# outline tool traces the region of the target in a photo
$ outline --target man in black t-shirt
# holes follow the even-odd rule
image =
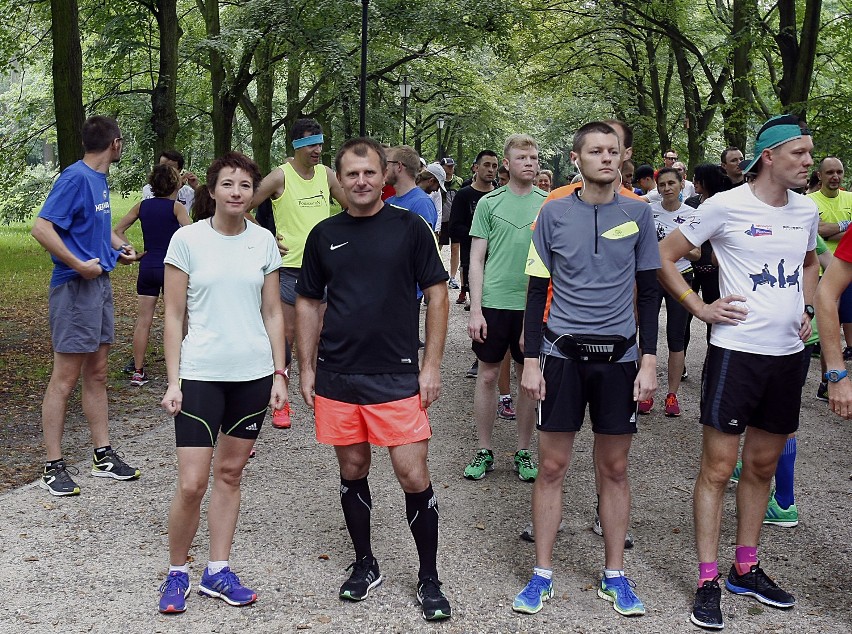
[[[489,150],[482,150],[477,156],[473,166],[474,176],[471,185],[464,187],[458,192],[453,200],[449,228],[451,241],[460,243],[461,291],[456,303],[465,304],[468,290],[468,275],[470,259],[471,238],[469,234],[471,228],[476,205],[483,196],[494,189],[493,183],[498,165],[498,158],[496,152]]]
[[[387,446],[395,473],[405,493],[407,519],[415,541],[420,561],[417,595],[425,620],[449,619],[452,610],[440,587],[437,572],[438,512],[427,463],[428,443],[432,433],[426,410],[441,394],[440,368],[447,329],[448,311],[447,273],[440,259],[434,233],[421,217],[380,200],[388,164],[382,147],[370,138],[347,140],[336,156],[336,174],[349,202],[348,210],[321,222],[309,233],[297,285],[296,324],[302,396],[315,409],[317,441],[335,446],[341,475],[340,494],[344,517],[356,554],[351,574],[338,593],[341,599],[361,601],[383,580],[371,546],[370,523],[372,501],[367,478],[371,461],[371,445]],[[416,294],[418,284],[427,300],[425,348],[422,363],[418,365],[419,302]],[[320,302],[327,287],[327,308],[323,319]]]

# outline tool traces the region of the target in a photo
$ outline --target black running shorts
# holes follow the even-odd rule
[[[183,399],[181,412],[175,418],[176,447],[214,447],[220,431],[232,437],[254,440],[258,437],[269,403],[273,376],[269,375],[256,380],[237,382],[221,382],[181,380],[181,388]]]
[[[772,356],[736,351],[709,345],[702,377],[700,422],[724,433],[742,434],[748,425],[772,433],[788,435],[798,430],[802,385],[803,351],[783,356]]]
[[[523,330],[524,310],[507,310],[482,307],[482,312],[487,325],[487,334],[483,344],[472,340],[472,349],[479,360],[488,363],[501,363],[507,350],[511,351],[512,358],[518,363],[523,363],[524,356],[520,346],[520,340]]]
[[[542,370],[546,386],[546,398],[538,404],[537,430],[547,432],[575,432],[580,430],[583,424],[587,404],[594,433],[613,435],[634,434],[637,430],[637,404],[633,399],[633,387],[639,369],[635,361],[613,363],[576,361],[547,355],[541,355]]]

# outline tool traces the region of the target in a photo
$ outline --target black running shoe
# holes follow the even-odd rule
[[[778,608],[790,608],[796,605],[796,599],[789,593],[780,588],[776,583],[765,574],[758,564],[751,567],[749,572],[742,575],[737,574],[736,567],[732,566],[725,584],[727,589],[732,593],[745,596],[750,596],[767,605]]]
[[[697,589],[692,612],[690,616],[690,621],[699,627],[711,629],[724,629],[722,612],[720,607],[721,593],[721,589],[719,583],[722,575],[718,575],[712,580],[706,581]]]
[[[432,621],[447,619],[451,617],[451,607],[448,600],[440,589],[442,584],[436,577],[428,577],[418,581],[417,592],[417,598],[422,607],[422,615],[425,620]]]
[[[141,475],[141,471],[126,464],[118,454],[110,448],[99,461],[93,453],[93,465],[91,474],[96,477],[107,477],[119,480],[127,480],[138,479]]]
[[[55,496],[71,496],[80,494],[80,488],[74,481],[69,474],[69,469],[73,469],[75,474],[79,471],[74,467],[67,467],[64,461],[59,461],[55,466],[49,469],[45,467],[43,474],[38,483],[39,487],[48,491]]]
[[[383,581],[376,558],[369,559],[364,556],[361,560],[357,560],[350,565],[346,570],[352,570],[350,578],[340,587],[339,598],[352,601],[361,601],[368,597],[370,590],[380,585]]]
[[[132,375],[136,370],[135,358],[131,358],[122,369],[123,373]]]

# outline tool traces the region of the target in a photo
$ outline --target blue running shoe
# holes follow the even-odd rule
[[[212,576],[205,567],[199,587],[199,594],[221,599],[233,606],[242,606],[250,604],[257,600],[257,596],[254,591],[243,586],[236,574],[231,571],[229,567],[226,567]]]
[[[191,586],[188,574],[180,571],[174,571],[169,573],[166,579],[159,588],[160,595],[159,608],[159,612],[164,613],[183,613],[186,609],[186,598],[190,591]]]
[[[645,614],[645,606],[634,593],[635,583],[631,580],[621,575],[620,577],[609,579],[603,576],[598,592],[599,597],[612,603],[615,610],[620,614],[626,616],[640,616]]]
[[[528,614],[534,614],[540,611],[543,606],[543,602],[553,597],[553,589],[552,580],[534,574],[525,588],[515,597],[512,608],[516,612]]]

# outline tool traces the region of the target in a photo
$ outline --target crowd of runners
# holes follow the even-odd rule
[[[691,621],[701,628],[722,629],[721,586],[775,608],[792,609],[797,600],[765,574],[757,554],[762,524],[795,527],[794,470],[802,390],[812,355],[822,355],[822,380],[817,396],[842,418],[852,418],[852,388],[843,363],[851,358],[852,321],[852,242],[844,237],[852,221],[852,195],[842,190],[843,164],[831,156],[814,165],[811,133],[798,118],[785,114],[768,120],[756,135],[751,160],[730,146],[717,164],[698,164],[690,181],[674,149],[665,151],[662,166],[634,165],[632,130],[621,120],[591,122],[576,130],[570,156],[576,175],[570,184],[551,190],[554,174],[541,167],[537,142],[527,134],[511,134],[501,151],[480,150],[465,181],[450,156],[428,164],[408,145],[390,147],[368,138],[351,139],[338,148],[332,169],[321,164],[324,137],[318,122],[300,118],[291,129],[292,155],[264,178],[251,158],[232,151],[213,161],[202,185],[175,150],[161,153],[140,201],[112,228],[107,173],[122,154],[123,138],[115,120],[94,115],[83,125],[84,158],[61,173],[35,222],[32,234],[54,259],[48,304],[55,361],[42,406],[46,459],[39,485],[57,497],[81,494],[61,451],[67,402],[80,377],[93,446],[91,475],[131,481],[142,476],[109,443],[106,378],[114,315],[109,272],[118,264],[138,264],[138,314],[127,372],[134,387],[149,381],[144,360],[158,297],[163,294],[167,389],[161,405],[174,418],[178,476],[169,516],[169,571],[160,588],[159,612],[183,613],[190,590],[189,549],[199,527],[203,499],[213,472],[208,508],[209,557],[197,590],[240,607],[258,599],[230,568],[230,554],[239,515],[242,474],[270,407],[273,427],[290,428],[294,392],[313,410],[317,441],[334,447],[340,471],[340,502],[355,554],[339,598],[361,602],[383,579],[371,542],[371,446],[387,447],[418,554],[416,594],[426,621],[452,617],[438,574],[438,505],[427,462],[431,429],[427,409],[440,395],[451,288],[469,314],[476,444],[458,476],[479,482],[495,467],[494,419],[515,420],[518,438],[511,465],[521,481],[531,483],[531,522],[520,537],[536,543],[531,579],[513,600],[514,611],[534,615],[554,593],[553,546],[562,524],[563,493],[576,434],[588,416],[594,435],[596,498],[588,511],[605,546],[597,594],[625,617],[646,613],[634,580],[625,575],[624,550],[631,547],[629,457],[638,419],[655,405],[659,314],[665,301],[668,359],[663,414],[681,417],[678,389],[687,372],[690,319],[706,322],[708,347],[703,362],[700,409],[689,413],[702,424],[702,453],[693,497],[698,573]],[[730,479],[737,481],[737,543],[727,577],[718,568],[723,493]],[[139,219],[145,251],[131,245],[125,231]],[[293,344],[298,352],[299,386],[289,383]],[[448,272],[439,252],[450,248]]]

